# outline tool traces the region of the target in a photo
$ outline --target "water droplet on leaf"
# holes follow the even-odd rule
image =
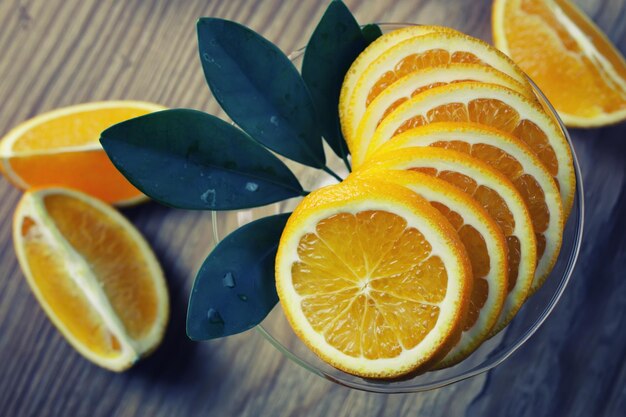
[[[207,317],[209,321],[209,323],[216,324],[223,324],[224,322],[221,316],[218,311],[210,307],[207,313]]]
[[[253,192],[258,190],[259,186],[257,183],[253,182],[247,182],[245,186],[245,189],[248,191]]]
[[[223,284],[224,287],[233,288],[234,288],[236,284],[235,283],[234,276],[231,272],[227,272],[224,276],[222,280]]]

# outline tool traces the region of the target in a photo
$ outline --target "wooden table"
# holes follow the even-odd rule
[[[153,203],[123,211],[137,225],[152,244],[166,271],[172,304],[171,322],[160,350],[127,373],[113,374],[88,363],[70,348],[46,318],[23,280],[11,243],[11,215],[21,193],[0,178],[0,416],[197,416],[201,415],[334,416],[396,415],[401,416],[625,416],[626,408],[626,122],[610,128],[571,131],[581,162],[586,190],[585,243],[572,281],[556,310],[531,341],[493,372],[429,393],[384,396],[351,390],[323,380],[290,362],[254,332],[212,342],[194,343],[185,338],[184,325],[187,299],[195,272],[211,246],[209,214],[163,208]],[[216,16],[235,20],[253,28],[288,51],[305,44],[327,1],[234,0],[224,1],[178,0],[0,0],[0,135],[19,122],[49,109],[81,102],[110,99],[137,99],[158,102],[171,107],[190,107],[220,114],[205,84],[196,50],[195,21],[199,16]],[[413,22],[448,25],[490,41],[490,0],[443,0],[381,1],[347,0],[359,22]],[[578,0],[583,9],[605,30],[622,52],[626,52],[626,0]]]

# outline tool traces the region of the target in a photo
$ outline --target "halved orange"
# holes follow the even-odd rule
[[[15,250],[26,279],[38,301],[53,323],[75,349],[89,360],[110,370],[121,371],[131,366],[137,359],[153,350],[161,342],[169,313],[169,301],[162,271],[151,249],[136,229],[121,215],[107,204],[80,192],[58,188],[30,190],[24,194],[14,214],[13,234]]]
[[[389,378],[424,370],[448,351],[461,328],[462,320],[467,310],[471,288],[471,265],[459,236],[443,215],[415,193],[401,186],[373,180],[353,179],[312,192],[299,205],[289,219],[280,240],[276,261],[276,285],[283,310],[293,329],[306,345],[325,361],[346,372],[365,377]]]
[[[508,250],[508,295],[498,321],[492,330],[491,335],[502,329],[515,315],[526,299],[532,285],[537,258],[536,241],[529,212],[522,197],[508,178],[484,162],[457,151],[431,147],[411,147],[377,154],[362,167],[363,170],[377,169],[400,170],[413,170],[437,177],[450,183],[470,195],[484,208],[500,227],[505,237]]]
[[[358,125],[352,150],[352,165],[357,168],[364,161],[369,143],[377,127],[388,114],[411,97],[435,87],[465,81],[476,81],[501,85],[527,96],[531,95],[526,87],[509,76],[488,66],[473,64],[460,63],[422,69],[409,74],[399,79],[383,90],[367,107],[367,117],[362,118]]]
[[[577,127],[594,127],[618,122],[626,119],[626,60],[599,28],[569,0],[496,0],[493,5],[492,26],[495,45],[514,59],[537,84],[554,106],[566,125]]]
[[[442,122],[423,126],[406,131],[386,143],[378,151],[385,152],[417,146],[431,146],[451,149],[468,154],[490,165],[508,177],[524,199],[532,220],[537,242],[538,263],[531,291],[537,290],[544,282],[556,262],[561,247],[564,217],[559,191],[552,177],[529,147],[511,135],[490,127],[474,123],[450,122]]]
[[[395,81],[408,74],[427,67],[439,66],[454,63],[472,63],[491,67],[506,74],[527,87],[530,95],[531,88],[525,75],[510,58],[481,40],[456,32],[438,31],[410,38],[390,47],[368,66],[359,78],[350,98],[340,102],[340,112],[342,129],[350,147],[355,137],[358,125],[369,104],[386,88]]]
[[[565,213],[567,218],[573,204],[575,189],[575,178],[572,154],[563,132],[538,104],[512,90],[498,85],[474,82],[461,82],[453,84],[437,87],[419,94],[402,104],[389,114],[377,128],[368,148],[368,157],[374,153],[381,145],[393,137],[411,128],[436,122],[474,122],[489,126],[510,133],[527,144],[539,158],[559,187]],[[364,119],[371,116],[366,112]]]
[[[103,150],[99,142],[101,132],[115,123],[156,111],[165,109],[157,104],[133,101],[108,101],[83,104],[62,108],[39,115],[19,125],[6,134],[0,141],[0,170],[9,181],[19,188],[26,190],[32,187],[42,187],[57,186],[76,189],[115,205],[128,205],[142,201],[147,198],[126,180],[113,165]]]
[[[468,311],[463,321],[462,332],[454,347],[436,366],[440,368],[456,364],[474,351],[486,338],[496,323],[503,306],[508,290],[508,275],[507,248],[504,235],[498,225],[478,202],[462,191],[445,181],[419,172],[411,171],[372,170],[351,173],[351,178],[372,178],[401,185],[415,192],[428,201],[445,216],[457,232],[468,254],[472,267],[473,282]]]

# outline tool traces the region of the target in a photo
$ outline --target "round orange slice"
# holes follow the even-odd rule
[[[431,147],[411,147],[377,154],[361,168],[365,170],[378,169],[418,171],[438,178],[448,182],[470,195],[484,208],[500,227],[505,237],[508,250],[508,295],[495,327],[491,331],[491,335],[502,329],[515,315],[526,299],[532,285],[537,258],[536,241],[529,212],[522,197],[508,178],[484,162],[457,151]]]
[[[382,91],[397,80],[408,74],[427,67],[439,66],[454,63],[472,63],[491,67],[508,75],[520,83],[527,86],[529,93],[531,88],[525,75],[510,58],[481,40],[456,32],[447,32],[439,31],[408,39],[389,48],[367,67],[359,79],[353,90],[351,97],[340,104],[340,115],[344,115],[341,120],[349,146],[355,137],[358,125],[368,106]],[[343,104],[346,108],[341,110]]]
[[[538,262],[531,291],[536,291],[543,283],[548,276],[556,262],[561,247],[564,217],[559,191],[553,179],[537,157],[528,146],[511,135],[490,127],[473,123],[442,122],[423,126],[406,131],[386,143],[378,151],[385,152],[417,146],[430,146],[456,150],[472,156],[492,166],[510,179],[523,198],[531,216],[536,237]]]
[[[353,141],[352,158],[352,165],[356,168],[363,163],[371,139],[377,127],[387,115],[404,102],[418,94],[432,88],[457,82],[468,81],[474,81],[498,84],[516,91],[527,96],[531,96],[526,87],[507,75],[490,67],[477,64],[451,64],[439,67],[432,67],[413,72],[399,79],[385,89],[367,106],[367,117],[362,118],[359,124]]]
[[[343,371],[365,377],[389,378],[426,369],[448,351],[461,328],[461,322],[467,310],[471,288],[471,265],[458,234],[445,218],[425,200],[406,188],[390,183],[355,179],[314,191],[305,198],[290,217],[281,237],[276,260],[276,282],[278,294],[285,314],[295,332],[320,358]]]
[[[70,344],[85,357],[98,365],[111,370],[120,371],[130,367],[136,360],[152,351],[161,342],[169,313],[169,302],[163,274],[153,253],[138,231],[121,215],[107,204],[77,191],[57,188],[30,190],[24,194],[15,212],[13,228],[14,245],[20,265],[29,285],[44,311]]]
[[[388,49],[408,39],[437,31],[442,31],[457,32],[450,28],[439,26],[414,25],[400,28],[384,34],[369,45],[354,61],[345,76],[340,93],[339,111],[341,123],[342,132],[349,145],[351,140],[351,132],[346,129],[345,121],[348,117],[349,101],[360,77],[373,61],[374,61]]]
[[[565,213],[567,218],[572,207],[575,190],[575,178],[572,154],[564,134],[551,118],[538,105],[519,93],[498,85],[474,82],[461,82],[433,88],[418,95],[403,103],[388,115],[378,127],[370,143],[367,154],[369,158],[381,145],[393,137],[411,128],[435,122],[474,122],[489,126],[511,134],[526,143],[539,158],[559,187]],[[371,117],[367,112],[364,118]]]
[[[443,180],[416,171],[394,171],[373,169],[352,174],[355,178],[373,178],[401,185],[420,195],[428,201],[445,216],[458,233],[471,261],[473,281],[469,307],[464,319],[459,339],[452,350],[435,366],[439,368],[456,364],[473,352],[486,338],[496,323],[507,295],[508,279],[507,249],[504,235],[498,225],[478,202],[462,191]]]
[[[495,45],[514,59],[538,85],[554,106],[566,125],[576,127],[596,127],[619,122],[626,119],[626,60],[599,28],[569,0],[496,0],[493,5],[492,26]]]
[[[83,104],[62,108],[39,115],[15,127],[0,140],[0,170],[8,180],[20,189],[26,190],[32,187],[43,187],[58,186],[76,189],[110,203],[118,205],[129,205],[143,201],[147,198],[126,180],[110,161],[99,143],[100,133],[113,124],[156,111],[165,109],[157,104],[134,101],[109,101]]]

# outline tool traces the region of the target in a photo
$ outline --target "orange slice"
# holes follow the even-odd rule
[[[110,203],[120,205],[128,205],[142,201],[147,198],[127,181],[112,164],[99,143],[100,133],[107,128],[116,123],[152,112],[165,109],[155,104],[132,101],[111,101],[84,104],[58,109],[35,117],[17,126],[0,140],[0,170],[11,183],[24,190],[34,187],[60,186],[79,190]]]
[[[408,39],[389,48],[367,67],[359,79],[350,98],[340,102],[340,115],[344,115],[341,119],[342,129],[350,147],[355,136],[358,125],[369,104],[387,87],[397,80],[408,74],[427,67],[439,66],[454,63],[473,63],[491,67],[508,75],[520,83],[527,86],[529,93],[531,88],[524,73],[504,54],[482,41],[457,32],[445,32],[439,31]],[[342,105],[347,108],[342,109]]]
[[[536,262],[536,242],[531,218],[522,197],[508,178],[487,164],[477,159],[456,151],[431,147],[411,147],[377,154],[361,168],[365,170],[374,169],[413,170],[437,177],[454,185],[473,197],[499,225],[506,239],[508,251],[508,295],[497,323],[491,333],[491,335],[503,328],[517,312],[527,297],[533,281]]]
[[[463,321],[462,332],[459,336],[459,340],[443,360],[436,365],[439,369],[459,362],[475,350],[486,338],[498,319],[507,294],[508,282],[507,248],[504,236],[499,226],[475,200],[459,189],[443,180],[415,171],[372,170],[357,172],[351,177],[362,178],[369,177],[390,182],[404,186],[427,200],[444,215],[456,230],[468,254],[472,267],[473,282],[468,311]]]
[[[564,0],[496,0],[493,5],[492,26],[495,45],[514,59],[538,85],[554,106],[566,125],[577,127],[593,127],[615,123],[626,119],[626,60],[600,29],[571,2]]]
[[[387,116],[377,128],[368,148],[367,155],[371,155],[384,143],[393,137],[411,128],[435,122],[474,122],[493,127],[509,133],[526,143],[539,158],[559,187],[565,213],[567,218],[572,207],[575,190],[575,178],[572,154],[564,134],[551,118],[534,102],[514,91],[498,85],[473,82],[460,82],[453,84],[433,88],[418,95],[403,103]],[[366,112],[364,119],[371,116]]]
[[[401,78],[386,88],[368,105],[367,112],[368,117],[362,118],[358,126],[353,143],[352,154],[352,165],[356,168],[363,163],[371,139],[377,127],[388,114],[410,98],[420,93],[435,87],[463,81],[474,81],[498,84],[516,91],[527,96],[531,96],[526,87],[504,73],[483,65],[475,64],[450,64],[444,66],[427,68],[411,73]]]
[[[530,148],[511,135],[486,126],[473,123],[442,122],[423,126],[409,130],[395,137],[380,148],[378,152],[383,152],[417,146],[431,146],[451,149],[468,154],[492,166],[510,179],[523,198],[531,216],[536,237],[538,262],[531,291],[536,291],[544,282],[556,262],[561,247],[564,218],[559,191],[554,180]]]
[[[437,31],[442,31],[457,32],[453,29],[439,26],[414,25],[400,28],[384,34],[369,45],[354,61],[345,76],[340,94],[339,110],[342,132],[349,145],[352,137],[351,132],[346,129],[345,121],[348,116],[349,102],[360,77],[373,61],[374,61],[388,49],[408,39]]]
[[[449,222],[426,201],[406,188],[388,183],[356,179],[320,189],[307,196],[292,214],[281,237],[276,260],[276,281],[279,297],[286,316],[295,332],[323,360],[346,372],[366,377],[393,377],[425,369],[449,350],[458,333],[468,305],[471,288],[471,265],[461,241]]]
[[[15,212],[13,229],[14,243],[18,259],[28,283],[37,299],[53,323],[75,349],[90,361],[110,370],[121,371],[131,366],[137,359],[153,350],[161,341],[168,318],[169,302],[163,275],[156,258],[143,238],[127,220],[107,204],[79,192],[56,188],[27,191],[23,196]]]

